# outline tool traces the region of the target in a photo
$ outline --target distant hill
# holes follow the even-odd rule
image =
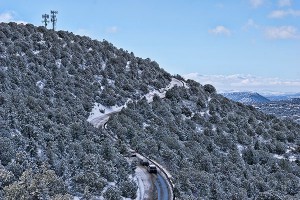
[[[253,104],[269,102],[270,100],[263,96],[257,93],[253,92],[233,92],[231,93],[222,93],[223,96],[234,101],[246,104]]]
[[[300,93],[296,93],[294,94],[290,94],[274,95],[266,95],[266,99],[267,98],[272,101],[276,101],[287,100],[291,99],[300,98]]]

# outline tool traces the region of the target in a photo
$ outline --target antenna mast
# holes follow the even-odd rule
[[[42,23],[46,24],[43,26],[47,27],[47,25],[49,22],[50,21],[46,19],[49,19],[49,15],[47,14],[43,14],[42,16],[43,20]]]
[[[51,20],[53,27],[53,32],[55,29],[56,23],[57,21],[56,14],[58,14],[58,11],[52,11],[51,9]]]

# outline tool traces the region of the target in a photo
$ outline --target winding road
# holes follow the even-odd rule
[[[136,176],[139,190],[138,191],[138,196],[135,200],[146,200],[150,199],[161,200],[171,200],[175,199],[173,192],[174,185],[171,179],[171,176],[167,170],[165,169],[158,163],[144,155],[137,153],[136,154],[139,159],[147,159],[148,161],[156,166],[158,170],[158,174],[149,174],[145,167],[138,165],[136,171]],[[122,108],[126,106],[126,105],[118,108],[112,111],[105,113],[99,114],[96,116],[89,118],[88,121],[93,124],[96,128],[102,127],[107,130],[107,122],[111,115],[120,112]],[[163,98],[165,97],[166,91],[172,88],[176,85],[186,87],[185,82],[181,80],[174,79],[173,77],[171,83],[167,87],[160,91],[152,92],[146,95],[145,96],[149,103],[153,101],[153,96],[156,94]],[[111,139],[117,141],[119,139],[112,135],[108,134]],[[127,146],[128,149],[132,151],[131,146]],[[95,110],[100,109],[96,107]]]
[[[157,190],[158,200],[170,200],[169,193],[168,185],[165,179],[158,173],[157,176],[157,178],[155,182],[156,190]]]

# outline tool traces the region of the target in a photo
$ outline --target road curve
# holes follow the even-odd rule
[[[158,173],[157,176],[155,183],[156,188],[158,196],[158,200],[168,200],[170,199],[169,194],[169,190],[168,185],[165,179]]]

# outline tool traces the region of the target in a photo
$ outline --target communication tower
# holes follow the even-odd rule
[[[49,15],[48,14],[44,14],[42,15],[43,21],[41,22],[45,24],[44,25],[46,28],[47,26],[49,22],[48,18],[49,20]]]
[[[58,14],[58,11],[52,11],[51,9],[51,21],[53,26],[53,30],[55,30],[56,23],[57,21],[56,14]]]

